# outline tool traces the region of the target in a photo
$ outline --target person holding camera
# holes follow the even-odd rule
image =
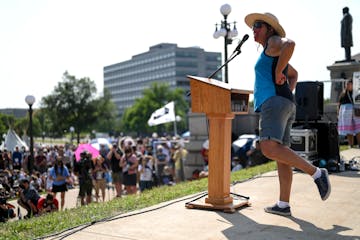
[[[122,192],[122,188],[123,178],[122,168],[120,165],[120,161],[123,154],[116,144],[115,143],[112,147],[111,151],[107,154],[107,157],[110,161],[110,167],[111,165],[113,183],[115,187],[116,193],[116,197],[121,197]]]
[[[41,197],[38,201],[37,207],[40,215],[47,213],[58,211],[59,207],[58,206],[58,201],[52,194],[48,193],[46,197],[46,198]]]
[[[123,169],[124,183],[127,194],[135,194],[137,191],[136,184],[137,186],[137,175],[138,163],[138,159],[133,151],[132,147],[130,146],[126,146],[124,150],[125,153],[121,160],[120,165]]]
[[[19,185],[21,189],[18,201],[18,204],[22,207],[27,210],[27,215],[23,218],[30,218],[33,216],[38,214],[37,204],[40,197],[39,193],[31,186],[29,180],[25,178],[20,181],[20,185]]]
[[[91,155],[86,151],[84,151],[80,153],[80,161],[76,163],[76,164],[74,168],[74,173],[78,176],[79,182],[79,195],[81,199],[81,206],[85,205],[85,196],[86,198],[86,204],[92,203],[91,202],[91,198],[93,185],[92,181],[91,172],[93,168],[93,163],[91,159]]]

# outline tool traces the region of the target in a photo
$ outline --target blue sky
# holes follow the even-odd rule
[[[242,53],[229,64],[229,82],[234,88],[245,89],[252,89],[254,81],[253,66],[261,50],[253,40],[251,31],[245,24],[243,20],[246,14],[254,12],[270,12],[276,15],[287,32],[287,36],[296,42],[296,48],[290,63],[299,71],[299,81],[320,80],[330,80],[330,72],[325,68],[338,60],[344,60],[344,49],[340,47],[340,22],[342,18],[342,8],[348,6],[353,17],[353,34],[354,46],[352,50],[353,55],[360,52],[360,0],[295,0],[291,1],[277,0],[268,1],[264,0],[194,1],[187,0],[177,1],[155,0],[150,1],[144,0],[123,1],[111,0],[63,0],[59,1],[43,0],[0,0],[0,74],[2,89],[0,96],[0,108],[26,108],[25,97],[29,94],[34,95],[36,99],[35,108],[42,97],[51,93],[66,71],[78,78],[87,77],[95,81],[99,92],[103,87],[103,67],[112,64],[130,59],[134,55],[147,51],[149,47],[163,42],[176,43],[180,47],[198,46],[207,51],[223,52],[224,46],[223,39],[214,39],[212,35],[216,24],[223,18],[220,12],[220,6],[226,3],[231,5],[232,11],[228,17],[228,21],[236,21],[240,40],[244,34],[250,34],[250,39],[242,46]],[[238,38],[229,47],[230,54],[237,45]]]

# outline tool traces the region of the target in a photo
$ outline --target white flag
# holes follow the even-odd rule
[[[148,124],[149,126],[153,126],[169,122],[174,122],[175,120],[175,118],[174,101],[170,102],[163,107],[159,109],[158,109],[154,112],[152,114],[149,120],[148,119]]]

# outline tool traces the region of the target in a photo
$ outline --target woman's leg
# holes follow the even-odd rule
[[[63,210],[65,202],[65,192],[61,192],[61,210]]]
[[[280,188],[280,193],[279,200],[285,202],[289,203],[290,201],[290,195],[291,191],[292,179],[293,174],[291,166],[278,162],[277,161],[278,173]]]
[[[351,134],[347,134],[348,145],[351,147],[353,147],[354,143],[354,136]]]

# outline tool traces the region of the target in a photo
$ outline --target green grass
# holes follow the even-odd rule
[[[87,206],[61,211],[30,219],[4,223],[0,225],[0,239],[6,239],[10,240],[17,239],[32,239],[52,234],[81,225],[86,224],[123,213],[132,211],[155,205],[159,203],[198,193],[207,190],[207,178],[197,180],[184,182],[170,187],[166,186],[155,188],[149,191],[145,191],[139,195],[134,195],[121,198],[116,198],[110,201],[102,203],[94,203]],[[231,173],[231,182],[247,180],[257,175],[277,169],[274,161],[269,163]]]

